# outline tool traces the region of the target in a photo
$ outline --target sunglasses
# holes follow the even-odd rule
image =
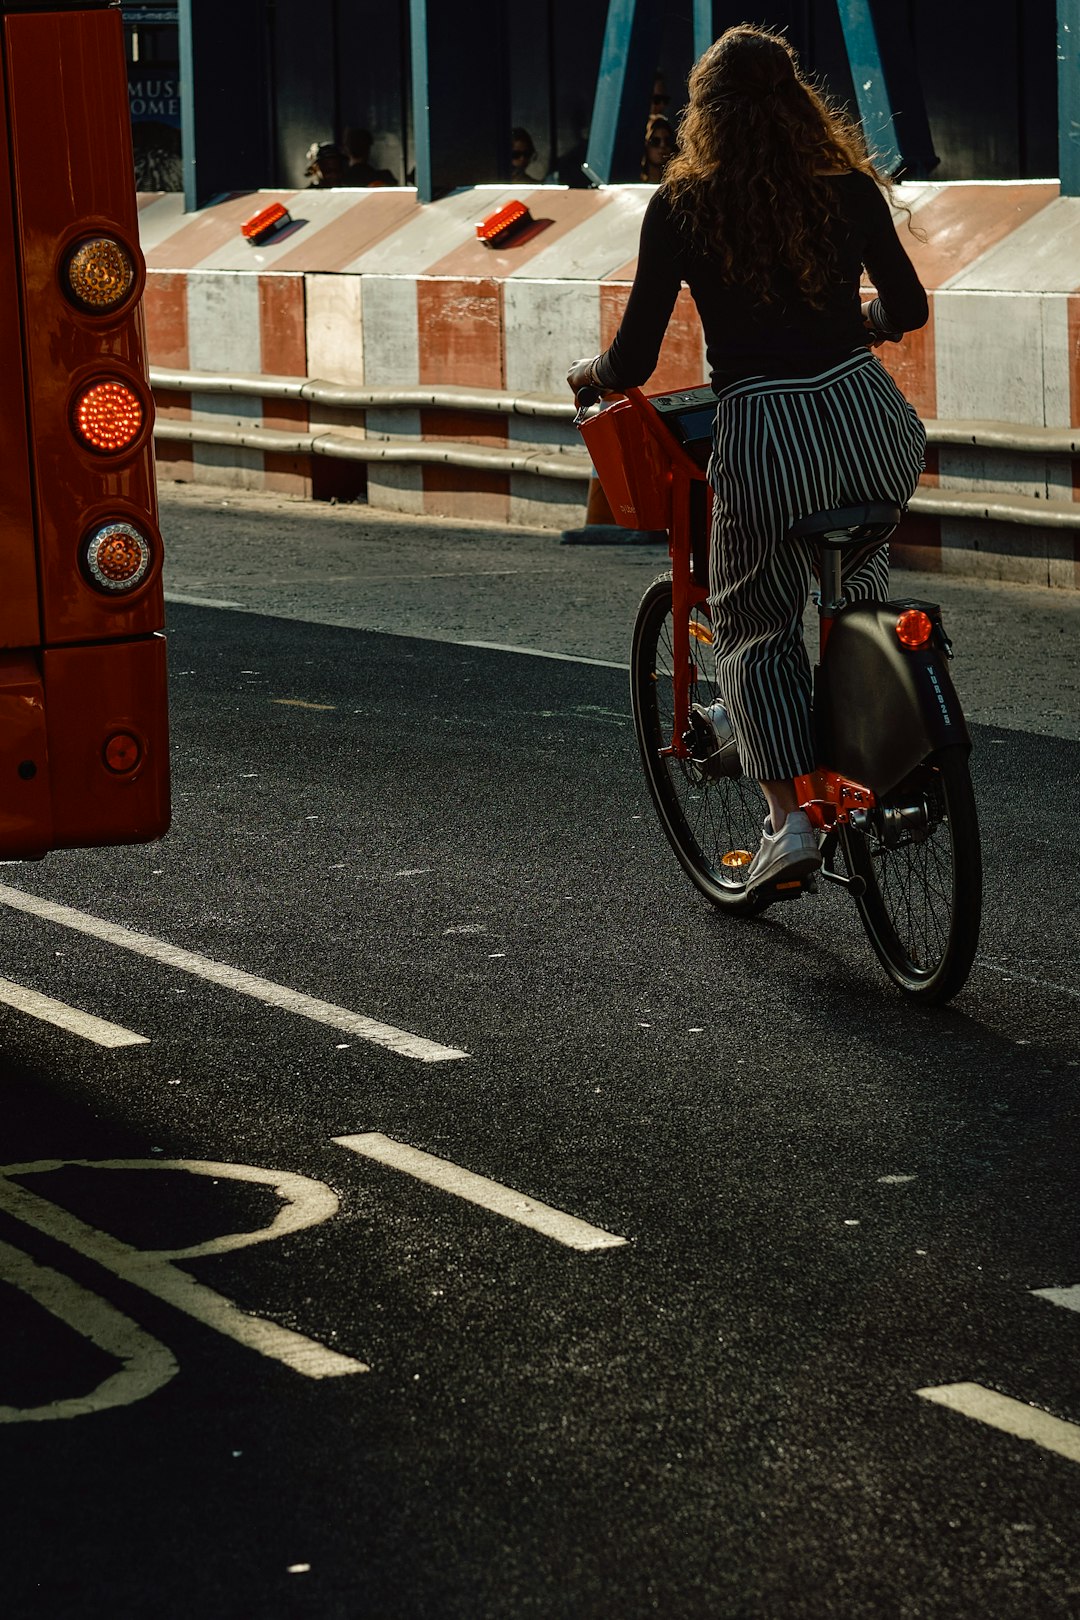
[[[532,157],[533,153],[524,149],[514,148],[511,153],[512,159],[521,159],[526,161]]]
[[[655,135],[648,138],[646,145],[653,146],[672,145],[671,137],[666,135]]]

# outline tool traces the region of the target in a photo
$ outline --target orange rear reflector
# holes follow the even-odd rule
[[[91,449],[107,453],[125,451],[139,437],[144,421],[144,408],[137,394],[126,384],[115,381],[103,381],[93,385],[79,397],[75,410],[75,426],[79,435]]]
[[[895,625],[896,634],[902,645],[910,649],[916,649],[925,645],[929,640],[933,631],[932,621],[926,613],[918,609],[908,609],[900,614]]]
[[[77,245],[67,262],[66,271],[67,289],[74,301],[86,311],[96,314],[110,313],[124,303],[134,287],[136,276],[135,266],[126,248],[113,238],[101,236],[87,239]]]

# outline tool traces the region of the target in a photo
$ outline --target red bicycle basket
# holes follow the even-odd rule
[[[580,430],[617,524],[632,529],[669,529],[671,520],[671,466],[661,447],[628,401],[620,399],[584,422]]]

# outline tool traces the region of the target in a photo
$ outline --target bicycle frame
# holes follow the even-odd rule
[[[628,528],[667,528],[672,569],[673,735],[663,754],[682,760],[690,758],[691,615],[708,602],[708,535],[711,528],[712,492],[703,469],[677,441],[641,389],[630,388],[614,403],[587,417],[580,409],[578,423],[617,522]],[[878,800],[871,789],[824,765],[796,779],[795,786],[802,807],[818,830],[827,831],[848,820],[853,812],[869,812]],[[820,649],[823,655],[833,624],[842,607],[840,558],[826,550],[822,556],[821,585]],[[695,485],[705,485],[705,532],[696,546],[692,518],[692,492]],[[629,407],[630,419],[622,420]]]

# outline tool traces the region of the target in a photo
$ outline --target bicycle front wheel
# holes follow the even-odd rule
[[[928,757],[907,779],[882,800],[859,827],[842,827],[840,841],[848,874],[861,880],[865,888],[855,899],[870,943],[891,979],[906,993],[935,1005],[955,995],[967,980],[977,949],[981,914],[982,872],[977,814],[966,752],[959,747],[947,747]]]
[[[741,775],[712,774],[708,765],[670,753],[674,727],[674,661],[671,576],[667,574],[653,583],[641,602],[634,630],[631,660],[631,692],[634,718],[644,771],[661,825],[681,865],[699,890],[718,906],[748,915],[761,909],[764,901],[745,892],[745,869],[760,840],[765,805],[758,786]],[[719,697],[713,670],[712,633],[706,608],[693,610],[690,626],[690,703],[707,707]]]

